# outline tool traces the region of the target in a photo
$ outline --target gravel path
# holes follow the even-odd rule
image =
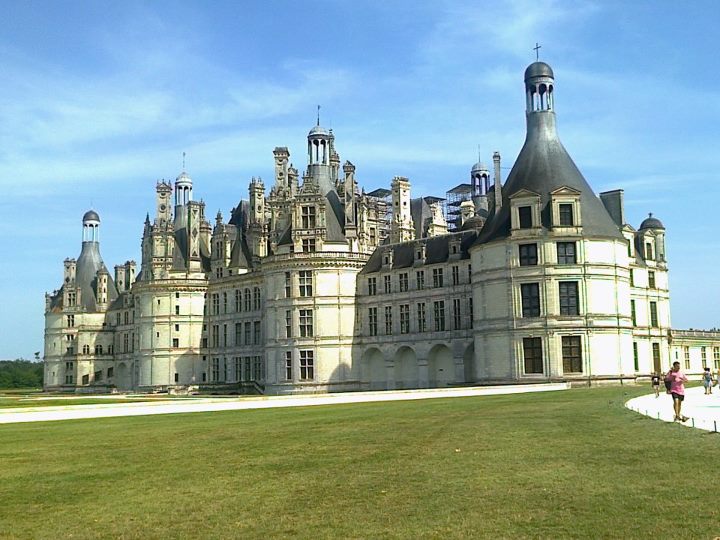
[[[700,429],[717,432],[720,428],[720,392],[719,388],[714,388],[712,395],[704,395],[703,387],[695,387],[686,390],[686,396],[682,406],[682,414],[690,418],[683,425]],[[671,396],[666,394],[663,387],[660,396],[656,398],[654,393],[631,399],[624,405],[629,409],[661,421],[672,422],[674,416],[672,400]]]

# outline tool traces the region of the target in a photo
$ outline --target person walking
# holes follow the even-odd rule
[[[688,380],[685,374],[680,369],[680,361],[674,361],[665,378],[666,382],[670,382],[670,391],[673,401],[674,417],[674,421],[686,422],[689,418],[684,416],[681,413],[682,402],[684,401],[685,393],[684,385]]]
[[[652,387],[654,391],[656,398],[658,398],[660,394],[660,375],[656,372],[652,372],[651,379]]]
[[[713,377],[711,371],[709,367],[705,367],[702,378],[705,391],[705,395],[709,395],[712,394]]]

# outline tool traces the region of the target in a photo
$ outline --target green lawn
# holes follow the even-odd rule
[[[717,491],[703,476],[716,470],[720,436],[644,418],[622,408],[623,400],[650,389],[628,386],[536,394],[282,409],[89,420],[0,426],[0,538],[239,538],[292,537],[315,538],[462,538],[475,537],[710,538],[720,533]]]

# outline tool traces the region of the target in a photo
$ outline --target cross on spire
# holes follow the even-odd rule
[[[533,49],[536,53],[536,61],[539,61],[539,49],[543,46],[540,46],[536,41],[536,45]]]
[[[321,106],[319,105],[317,105],[317,126],[320,126],[320,110]]]
[[[182,156],[182,170],[185,171],[186,156],[186,152],[183,151]]]

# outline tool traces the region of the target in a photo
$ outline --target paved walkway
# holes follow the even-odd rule
[[[720,431],[720,391],[717,387],[713,389],[713,395],[705,396],[703,387],[695,387],[686,390],[686,397],[682,407],[682,414],[690,418],[682,425],[715,432]],[[666,394],[663,387],[660,396],[656,398],[654,393],[631,399],[624,405],[629,409],[652,418],[668,422],[673,422],[674,414],[671,396]]]
[[[377,402],[494,395],[565,390],[570,386],[563,384],[539,384],[481,387],[468,387],[445,389],[431,389],[396,391],[358,392],[296,396],[266,396],[231,398],[196,398],[147,402],[35,407],[0,409],[0,424],[11,423],[147,415],[256,409],[370,402]],[[86,398],[92,396],[80,396]]]

